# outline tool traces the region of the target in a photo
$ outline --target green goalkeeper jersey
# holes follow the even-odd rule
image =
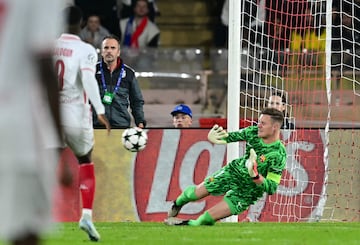
[[[249,158],[249,154],[251,147],[256,151],[257,157],[258,172],[264,177],[264,181],[262,185],[262,189],[269,194],[275,193],[278,185],[280,181],[283,170],[285,169],[287,156],[285,147],[283,143],[279,140],[269,144],[264,143],[262,139],[258,135],[258,126],[250,126],[239,131],[229,132],[229,136],[224,139],[229,143],[232,142],[242,141],[246,141],[246,152],[241,158],[233,160],[230,164],[233,165],[233,170],[238,172],[239,175],[248,177],[248,171],[245,165],[246,160]]]

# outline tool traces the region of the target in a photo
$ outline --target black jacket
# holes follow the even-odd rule
[[[123,63],[123,62],[119,57],[118,61],[118,65],[115,70],[111,73],[102,59],[102,69],[105,80],[107,91],[113,93],[119,78],[123,66],[124,69],[119,88],[114,95],[111,105],[105,104],[105,113],[112,127],[126,128],[130,127],[131,121],[131,116],[128,109],[130,108],[131,113],[135,121],[137,127],[139,123],[143,123],[146,126],[143,109],[144,101],[139,84],[137,80],[133,69]],[[99,61],[96,68],[96,79],[98,82],[101,98],[103,98],[105,93],[102,81],[102,74]],[[94,127],[103,126],[98,121],[96,115],[94,115]]]

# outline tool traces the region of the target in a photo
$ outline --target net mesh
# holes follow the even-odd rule
[[[323,0],[305,1],[301,0],[283,1],[279,0],[267,1],[256,1],[246,0],[241,6],[241,68],[240,109],[240,118],[252,123],[256,122],[260,111],[268,105],[270,94],[279,93],[286,98],[286,119],[296,125],[296,130],[286,129],[282,130],[282,139],[287,147],[288,155],[287,166],[277,193],[271,196],[265,196],[255,205],[250,208],[248,216],[255,220],[278,221],[300,221],[329,220],[360,221],[360,200],[359,155],[360,89],[359,79],[360,59],[360,1],[327,1]]]

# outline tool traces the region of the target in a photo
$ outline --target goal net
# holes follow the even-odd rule
[[[360,148],[359,144],[360,130],[360,80],[360,1],[302,0],[280,0],[264,1],[248,0],[244,1],[230,0],[229,43],[229,54],[234,51],[235,43],[231,38],[236,27],[231,25],[240,17],[240,47],[238,52],[239,64],[229,61],[228,72],[229,72],[228,91],[239,89],[240,99],[239,118],[250,123],[256,122],[260,111],[268,105],[270,96],[276,94],[282,96],[286,107],[284,112],[287,120],[295,125],[296,129],[286,128],[282,130],[282,139],[288,151],[287,167],[276,195],[265,196],[250,208],[247,215],[253,220],[290,222],[295,221],[316,221],[320,220],[343,221],[360,221],[360,164]],[[238,111],[233,102],[233,96],[228,96],[228,116]],[[238,80],[230,79],[234,72],[239,72],[240,88],[235,87]],[[232,13],[234,7],[239,7],[241,14]]]

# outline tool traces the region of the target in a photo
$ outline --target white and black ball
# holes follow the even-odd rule
[[[148,140],[147,133],[142,129],[138,127],[133,127],[125,130],[124,131],[122,135],[122,143],[124,147],[124,148],[132,152],[138,152],[142,150],[146,147],[147,141]]]

